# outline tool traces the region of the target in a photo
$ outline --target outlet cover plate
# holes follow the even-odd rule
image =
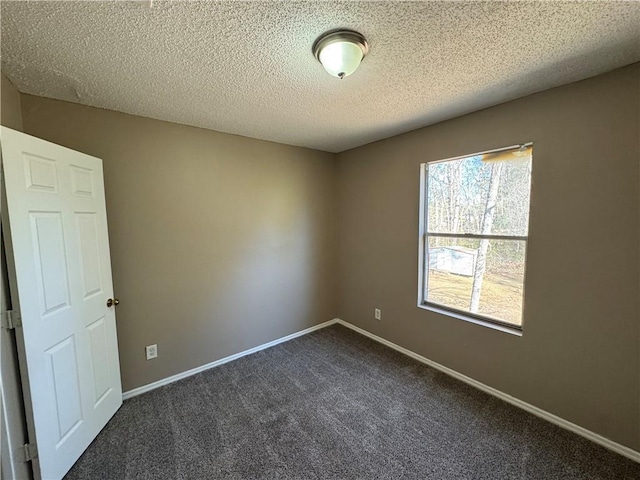
[[[148,360],[158,357],[157,344],[153,344],[145,347],[146,357],[147,361]]]

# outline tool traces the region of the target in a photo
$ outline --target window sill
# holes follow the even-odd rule
[[[452,311],[445,308],[441,308],[428,304],[418,304],[417,306],[422,309],[443,315],[486,327],[516,336],[522,337],[523,333],[521,329],[516,327],[511,327],[504,325],[502,325],[478,318],[462,314],[462,313]]]

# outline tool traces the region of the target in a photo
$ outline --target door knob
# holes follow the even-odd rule
[[[119,300],[115,298],[113,299],[109,298],[106,303],[107,307],[117,306],[119,304]]]

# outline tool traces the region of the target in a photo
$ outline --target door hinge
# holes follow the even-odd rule
[[[34,460],[34,459],[38,457],[38,454],[36,445],[31,443],[27,443],[29,444],[24,444],[22,448],[24,455],[24,462],[29,462]]]
[[[9,310],[2,314],[1,323],[2,328],[9,330],[11,330],[22,326],[22,322],[21,317],[18,311],[13,310]]]

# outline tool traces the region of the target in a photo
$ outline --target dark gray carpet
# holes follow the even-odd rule
[[[69,473],[67,480],[84,479],[398,479],[640,479],[640,465],[503,402],[341,326],[332,326],[205,372],[126,401],[122,407]]]

